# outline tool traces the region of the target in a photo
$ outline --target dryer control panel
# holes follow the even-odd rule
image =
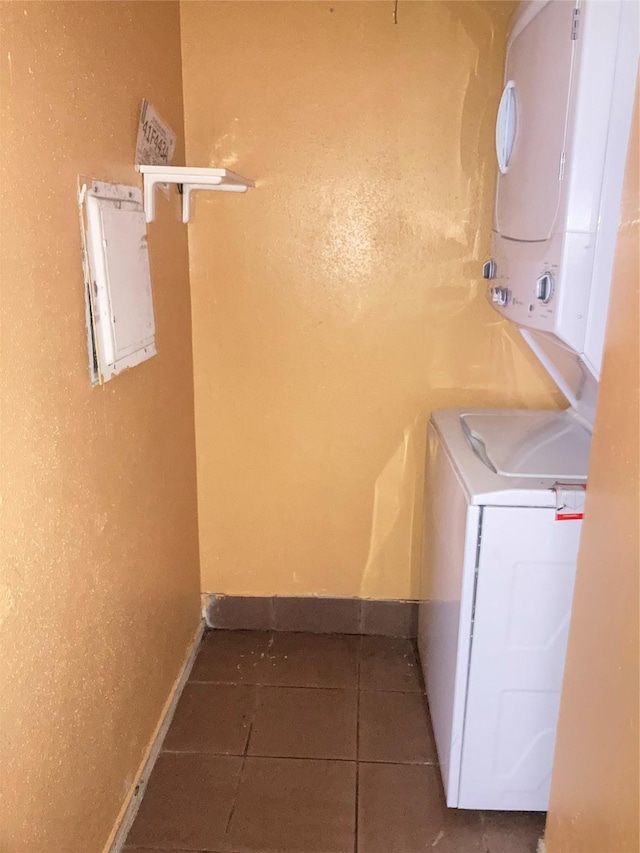
[[[493,306],[517,325],[554,334],[575,352],[583,353],[590,306],[590,288],[586,285],[592,275],[595,240],[594,235],[568,233],[554,234],[550,240],[542,242],[522,242],[505,239],[494,233],[493,240],[494,258],[493,277],[489,282],[488,295]],[[563,287],[566,281],[582,282],[582,287]]]

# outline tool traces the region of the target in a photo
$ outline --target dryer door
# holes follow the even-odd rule
[[[500,173],[497,181],[496,216],[495,228],[502,236],[521,241],[544,241],[551,235],[559,207],[572,73],[576,41],[573,37],[575,3],[554,1],[541,5],[539,11],[519,30],[517,25],[507,51],[505,85],[500,105],[496,130],[496,148]]]

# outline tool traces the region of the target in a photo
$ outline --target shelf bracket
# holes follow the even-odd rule
[[[190,218],[190,194],[195,190],[207,190],[242,193],[255,186],[253,181],[226,169],[214,168],[201,168],[141,165],[139,169],[143,176],[143,185],[145,217],[147,222],[152,222],[155,217],[155,188],[157,184],[175,184],[182,187],[182,223],[188,223]]]

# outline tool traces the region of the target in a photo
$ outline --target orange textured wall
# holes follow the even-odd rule
[[[259,186],[245,196],[200,193],[189,232],[193,325],[202,590],[232,594],[415,597],[418,591],[420,509],[426,420],[432,408],[459,405],[553,406],[561,399],[516,334],[487,306],[479,268],[488,251],[494,179],[493,123],[501,86],[507,19],[515,4],[471,2],[400,2],[398,25],[393,25],[391,2],[183,2],[181,7],[187,156],[190,164],[226,166],[256,179]]]
[[[89,384],[76,191],[77,175],[140,184],[132,165],[140,100],[146,95],[179,133],[181,149],[183,124],[178,4],[170,2],[136,3],[11,2],[2,4],[1,103],[1,417],[2,526],[0,539],[0,849],[5,853],[97,853],[103,851],[199,622],[198,557],[187,239],[176,207],[160,202],[158,222],[149,228],[159,356],[99,388]]]
[[[627,168],[598,409],[594,433],[591,466],[564,681],[546,838],[548,853],[636,853],[640,850],[639,727],[639,517],[640,356],[639,347],[640,218],[638,116],[637,106]]]

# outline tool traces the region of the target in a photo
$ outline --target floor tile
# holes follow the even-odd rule
[[[172,849],[205,850],[222,849],[223,839],[235,797],[244,758],[188,753],[161,753],[153,771],[137,816],[127,839],[127,845]]]
[[[206,636],[125,847],[127,853],[292,853],[353,853],[355,838],[356,761],[352,760],[359,751],[358,812],[358,853],[533,853],[544,830],[545,815],[537,813],[466,811],[446,808],[429,719],[414,644],[400,639],[338,635],[213,631]],[[361,692],[357,693],[359,655]]]
[[[260,687],[258,691],[257,706],[248,749],[248,755],[280,757],[339,759],[356,759],[357,694],[354,690],[306,688]]]
[[[358,652],[359,636],[294,633],[275,633],[268,653],[261,683],[276,686],[326,687],[357,688]]]
[[[418,658],[414,643],[407,639],[372,636],[362,636],[361,641],[360,678],[360,689],[365,690],[402,691],[423,691],[422,677]]]
[[[236,803],[227,838],[228,849],[238,853],[323,853],[352,853],[354,847],[356,766],[353,762],[259,758],[246,758]]]
[[[365,761],[377,761],[393,763],[437,763],[437,755],[425,695],[415,692],[408,693],[394,692],[372,692],[362,691],[360,695],[359,710],[359,759]]]
[[[546,814],[537,812],[486,812],[482,812],[484,853],[536,853],[538,842],[544,833]]]
[[[205,752],[223,754],[242,755],[245,749],[255,706],[255,687],[242,685],[195,683],[186,684],[163,746],[163,750]]]
[[[253,684],[258,683],[261,668],[264,664],[271,635],[267,632],[212,630],[206,634],[200,649],[190,676],[190,681],[202,681],[222,683],[242,683]]]
[[[423,853],[432,849],[437,853],[483,853],[481,820],[479,813],[446,809],[438,768],[431,765],[405,765],[360,763],[359,768],[358,836],[358,853]]]

